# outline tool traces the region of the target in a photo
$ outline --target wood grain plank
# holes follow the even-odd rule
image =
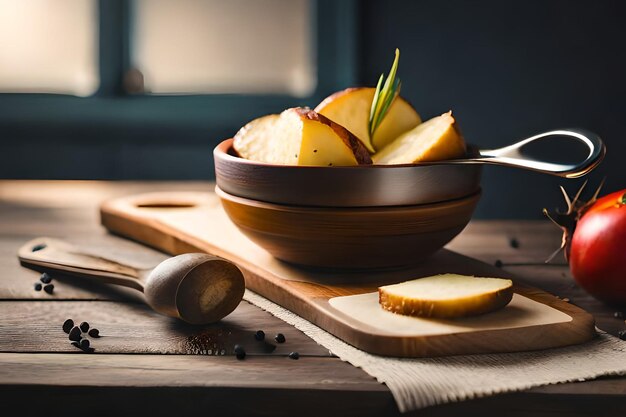
[[[387,388],[356,368],[335,358],[304,357],[296,361],[283,357],[246,358],[243,362],[230,357],[130,355],[91,355],[47,354],[33,355],[2,353],[0,357],[0,399],[4,409],[20,410],[20,415],[136,415],[195,415],[205,412],[211,415],[277,415],[284,416],[343,415],[350,416],[397,415],[397,409]]]
[[[3,352],[0,356],[0,381],[2,386],[19,385],[91,386],[96,387],[110,386],[147,387],[237,387],[260,388],[305,388],[313,386],[320,390],[386,391],[385,387],[373,378],[336,358],[302,357],[296,361],[280,355],[258,358],[252,356],[240,361],[231,356],[207,357],[199,355],[164,356],[160,355],[113,355],[93,354],[89,355],[51,354],[34,355]],[[325,369],[327,363],[334,363],[344,370],[330,375]]]
[[[561,231],[548,221],[525,220],[513,221],[489,220],[471,221],[462,233],[449,243],[447,247],[452,250],[483,261],[492,264],[499,260],[506,265],[524,263],[543,264],[548,257],[561,245]],[[557,257],[551,264],[566,265],[562,257]],[[515,248],[511,243],[512,239],[516,241]]]
[[[24,237],[24,241],[39,236],[49,236],[61,238],[73,237],[95,233],[103,229],[99,224],[98,204],[111,197],[118,197],[148,190],[182,190],[211,191],[214,187],[214,183],[201,181],[177,182],[173,181],[145,182],[66,181],[21,181],[0,181],[0,234],[5,237]]]
[[[147,415],[153,416],[192,415],[205,412],[215,415],[243,416],[254,415],[291,416],[395,416],[399,414],[386,387],[348,364],[332,358],[302,358],[298,362],[278,357],[238,361],[228,357],[208,358],[200,356],[111,355],[26,354],[0,353],[0,401],[5,409],[20,410],[20,416],[61,415],[82,415],[88,414],[126,416]],[[442,417],[447,416],[546,416],[564,415],[576,417],[623,416],[626,409],[623,389],[610,380],[592,382],[563,384],[434,407],[402,415],[407,417],[418,416]],[[342,371],[328,374],[330,368]]]
[[[158,315],[143,304],[110,302],[34,301],[30,302],[2,301],[0,305],[0,352],[50,352],[83,353],[80,349],[72,346],[62,328],[64,321],[70,317],[77,325],[85,320],[100,331],[101,338],[90,338],[92,347],[99,353],[131,353],[194,354],[218,356],[233,355],[234,344],[242,344],[249,355],[287,356],[291,351],[297,351],[303,356],[331,356],[330,352],[293,327],[245,301],[241,303],[235,311],[218,323],[213,325],[193,326],[174,319]],[[258,342],[253,338],[256,330],[264,330],[267,342]],[[287,341],[283,343],[276,343],[272,337],[278,333],[283,333]]]

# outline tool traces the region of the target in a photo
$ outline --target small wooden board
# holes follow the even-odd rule
[[[310,270],[280,262],[244,236],[230,221],[222,209],[218,198],[214,193],[179,192],[144,194],[106,201],[101,207],[101,223],[111,231],[173,254],[202,251],[217,255],[236,263],[244,272],[248,288],[294,312],[360,349],[382,355],[409,357],[423,357],[478,353],[523,351],[563,346],[585,342],[595,335],[594,316],[541,290],[516,284],[513,301],[502,310],[478,317],[454,320],[417,319],[395,315],[379,308],[375,295],[378,286],[441,273],[456,273],[481,276],[510,277],[501,269],[444,249],[423,264],[408,269],[389,271],[330,271]]]

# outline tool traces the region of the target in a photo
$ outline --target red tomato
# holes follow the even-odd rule
[[[590,208],[585,211],[576,226],[571,242],[569,261],[570,268],[574,278],[587,292],[599,299],[611,303],[626,304],[626,189],[605,196],[597,200]]]

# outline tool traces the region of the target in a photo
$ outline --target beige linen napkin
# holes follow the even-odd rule
[[[598,337],[588,343],[569,347],[527,352],[454,356],[450,357],[409,359],[378,356],[360,350],[346,343],[301,317],[253,292],[247,290],[244,299],[292,325],[332,352],[342,360],[361,368],[389,388],[401,413],[430,406],[526,389],[536,386],[566,382],[587,380],[608,375],[626,375],[626,342],[600,331]]]

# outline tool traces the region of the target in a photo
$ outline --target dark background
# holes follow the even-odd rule
[[[143,97],[124,95],[112,65],[125,66],[111,54],[103,69],[103,88],[95,97],[84,99],[63,96],[0,94],[0,178],[108,179],[213,179],[212,148],[250,119],[294,105],[315,106],[319,100],[335,90],[354,85],[374,85],[381,72],[387,72],[396,46],[401,50],[399,76],[403,80],[402,93],[425,119],[452,110],[467,140],[484,148],[499,147],[542,131],[566,127],[583,127],[601,135],[609,149],[604,163],[588,177],[592,189],[606,176],[606,192],[626,188],[626,173],[621,159],[626,155],[624,97],[626,93],[626,3],[618,1],[386,1],[318,1],[319,85],[314,95],[303,100],[287,97]],[[561,204],[560,184],[573,194],[583,180],[567,180],[515,169],[486,167],[483,178],[484,194],[475,216],[481,218],[542,218],[541,209]],[[101,1],[101,55],[125,42],[116,25],[124,26],[125,1]],[[565,141],[544,151],[551,155],[576,159],[581,150],[575,146],[571,153]]]

